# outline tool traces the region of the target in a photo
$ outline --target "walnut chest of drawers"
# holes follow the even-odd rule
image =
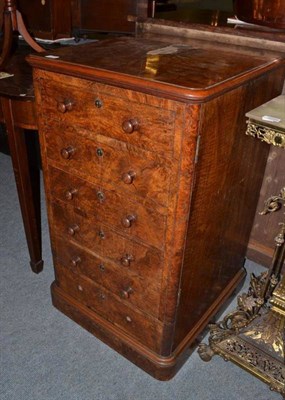
[[[280,94],[284,78],[284,57],[274,53],[191,40],[178,44],[162,37],[158,39],[144,38],[119,38],[86,45],[63,48],[50,55],[31,55],[28,60],[34,66],[34,81],[38,111],[41,148],[55,275],[52,291],[53,304],[60,310],[130,360],[158,379],[170,379],[189,356],[200,333],[244,277],[244,259],[269,147],[245,136],[245,112]]]

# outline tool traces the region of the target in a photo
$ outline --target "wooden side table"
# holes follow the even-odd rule
[[[41,238],[40,190],[40,180],[39,167],[32,166],[32,158],[28,151],[25,135],[25,130],[37,130],[37,122],[32,79],[32,71],[25,59],[25,54],[19,54],[11,57],[5,71],[14,76],[6,78],[0,80],[0,121],[5,123],[7,129],[9,146],[11,155],[17,188],[25,231],[30,257],[30,264],[33,272],[38,273],[43,269]]]
[[[257,138],[269,144],[285,149],[285,95],[283,94],[255,109],[247,113],[246,116],[248,117],[247,128],[246,134]]]

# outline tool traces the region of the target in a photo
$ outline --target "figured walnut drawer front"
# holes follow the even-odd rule
[[[168,194],[169,190],[172,164],[170,160],[166,160],[161,157],[149,152],[143,151],[140,149],[123,147],[119,148],[113,147],[105,143],[84,138],[66,131],[58,131],[54,129],[46,131],[47,149],[47,155],[49,159],[56,161],[59,166],[68,172],[75,174],[89,180],[112,182],[119,189],[130,194],[135,194],[141,197],[149,197],[157,203],[165,206],[168,201]]]
[[[121,266],[136,271],[142,275],[149,274],[156,276],[157,271],[161,269],[162,256],[160,251],[129,239],[116,232],[112,229],[103,224],[95,222],[92,218],[80,215],[76,209],[69,208],[54,201],[52,205],[52,225],[55,232],[66,240],[70,240],[83,246],[102,257],[116,263]]]
[[[90,280],[81,275],[76,274],[64,268],[57,267],[56,274],[57,285],[69,295],[85,305],[112,323],[116,325],[129,334],[144,345],[149,347],[154,351],[159,352],[159,342],[161,341],[162,327],[161,323],[157,320],[140,312],[119,299],[108,291]]]
[[[95,221],[106,223],[128,235],[138,238],[158,248],[163,248],[165,240],[166,217],[153,210],[147,208],[138,203],[134,203],[129,200],[127,195],[120,195],[114,190],[106,190],[99,185],[95,186],[81,179],[65,173],[57,169],[50,167],[51,192],[54,197],[80,210],[81,214],[88,214]]]
[[[98,85],[90,86],[88,91],[81,91],[79,88],[64,84],[55,83],[51,81],[47,81],[42,92],[42,100],[43,114],[50,115],[59,122],[67,123],[73,126],[80,126],[100,134],[113,137],[119,140],[126,141],[133,145],[144,148],[150,148],[154,151],[163,154],[167,153],[171,155],[173,148],[173,142],[175,118],[175,112],[125,99],[117,96],[111,96],[105,93],[98,91]]]
[[[155,280],[153,276],[143,278],[130,269],[125,268],[104,260],[74,244],[65,242],[58,238],[56,241],[54,251],[56,270],[60,265],[71,271],[80,275],[84,275],[105,288],[128,303],[132,304],[147,313],[157,317],[159,316],[160,286],[160,280]]]

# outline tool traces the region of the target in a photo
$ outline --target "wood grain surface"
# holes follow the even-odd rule
[[[157,379],[170,379],[182,365],[201,332],[244,278],[243,265],[269,149],[267,145],[245,135],[245,113],[280,94],[285,76],[284,55],[275,53],[198,41],[172,44],[165,40],[121,38],[56,52],[58,59],[53,60],[40,56],[28,57],[34,68],[34,80],[39,119],[41,148],[56,279],[52,287],[53,303],[62,311]]]

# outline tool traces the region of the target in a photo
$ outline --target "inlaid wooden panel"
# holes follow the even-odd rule
[[[123,194],[118,194],[116,190],[107,190],[101,185],[93,185],[83,180],[54,168],[50,168],[50,173],[52,188],[52,195],[56,198],[73,207],[79,211],[82,215],[91,216],[95,220],[109,225],[121,232],[141,239],[158,248],[163,248],[165,241],[165,233],[167,217],[160,214],[156,211],[145,207],[139,202],[136,203]],[[147,232],[147,240],[145,239]]]
[[[88,180],[103,184],[110,181],[116,186],[118,190],[132,195],[136,195],[142,198],[146,197],[152,200],[156,203],[164,206],[168,204],[171,176],[176,173],[172,161],[149,151],[148,152],[138,148],[129,146],[125,143],[119,142],[103,136],[94,136],[94,141],[88,138],[82,137],[78,131],[70,126],[67,130],[62,130],[61,126],[53,124],[51,127],[46,127],[45,133],[47,144],[47,155],[50,161],[55,161],[57,165],[66,171]],[[136,175],[133,184],[126,184],[123,178],[124,174],[128,173],[132,170]]]
[[[125,142],[129,144],[148,149],[164,155],[172,155],[173,151],[173,133],[175,121],[175,102],[172,106],[173,110],[163,109],[163,103],[158,101],[153,104],[148,104],[148,99],[141,96],[135,97],[122,89],[116,90],[110,86],[96,83],[91,83],[87,81],[74,78],[71,80],[63,76],[60,80],[41,82],[42,86],[41,90],[43,110],[46,116],[53,115],[53,120],[65,125],[67,124],[88,129],[94,133],[112,137]]]
[[[136,270],[121,264],[120,266],[97,256],[79,246],[65,241],[59,238],[54,241],[55,245],[54,252],[56,269],[58,265],[64,268],[80,275],[84,275],[110,291],[117,296],[123,299],[128,303],[132,304],[147,313],[159,318],[159,307],[161,283],[160,270],[153,266],[153,274],[139,275]]]
[[[144,345],[159,353],[160,351],[160,344],[162,333],[162,324],[157,320],[147,315],[132,307],[125,301],[121,300],[110,292],[89,279],[62,268],[58,266],[56,273],[56,279],[59,287],[71,296],[84,304],[91,309],[131,335],[138,341]]]
[[[151,233],[155,231],[156,226],[151,227],[146,224],[140,224],[140,217],[138,214],[137,219],[129,228],[119,229],[116,230],[116,225],[114,224],[107,225],[106,221],[102,222],[95,216],[91,214],[87,214],[79,208],[74,208],[59,202],[54,202],[54,212],[56,216],[56,220],[59,227],[68,233],[72,226],[78,226],[77,232],[70,236],[72,236],[81,242],[85,243],[89,248],[104,247],[103,243],[111,249],[112,245],[108,239],[107,240],[108,235],[105,231],[109,231],[109,227],[112,227],[112,231],[117,232],[125,237],[129,239],[134,239],[135,241],[142,242],[158,249],[163,250],[164,244],[163,236],[159,242],[159,238],[155,241],[156,237],[158,237]],[[101,232],[104,232],[104,237],[101,239]],[[121,227],[121,222],[119,218],[119,223]]]
[[[141,243],[131,240],[120,234],[104,224],[97,222],[94,218],[80,215],[78,211],[54,202],[52,205],[53,228],[58,235],[68,241],[70,240],[76,243],[86,247],[91,251],[102,257],[116,263],[120,266],[125,265],[141,274],[148,276],[152,276],[156,279],[162,266],[163,257],[161,252],[152,247],[151,248]]]

